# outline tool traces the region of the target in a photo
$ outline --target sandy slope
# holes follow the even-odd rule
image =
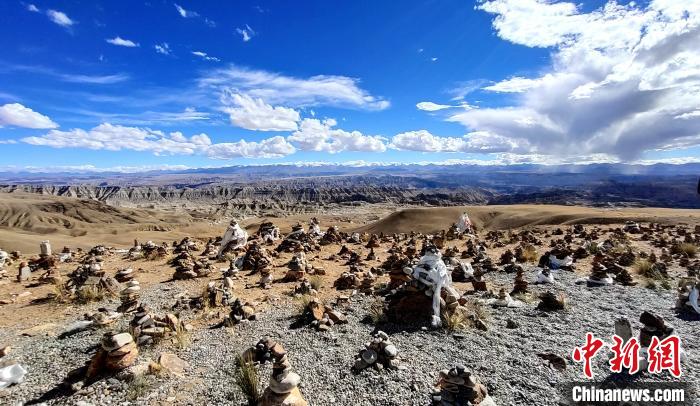
[[[165,211],[141,209],[117,208],[92,200],[18,193],[0,193],[0,248],[7,251],[18,250],[28,253],[37,253],[40,240],[49,239],[56,249],[66,246],[87,248],[99,244],[129,247],[135,240],[170,241],[188,236],[204,238],[222,234],[231,218],[207,218],[183,211]],[[587,224],[616,224],[629,220],[700,224],[700,210],[646,208],[624,209],[607,209],[572,206],[540,205],[473,206],[394,209],[385,205],[370,205],[346,209],[342,212],[316,214],[324,229],[333,224],[338,225],[343,231],[378,232],[390,233],[415,231],[428,233],[448,228],[465,210],[479,229],[504,229],[528,226],[582,223]],[[307,223],[313,214],[285,215],[281,212],[278,217],[259,218],[255,217],[238,218],[249,231],[253,233],[261,222],[269,219],[287,233],[296,222]]]
[[[376,222],[358,228],[357,231],[377,233],[381,232],[388,233],[417,231],[426,233],[435,232],[447,228],[456,221],[460,214],[466,211],[478,229],[504,229],[542,225],[575,224],[610,224],[623,223],[627,220],[668,223],[681,223],[696,224],[700,223],[700,211],[689,209],[640,208],[609,209],[552,205],[509,205],[507,206],[470,206],[431,208],[416,208],[400,210]]]

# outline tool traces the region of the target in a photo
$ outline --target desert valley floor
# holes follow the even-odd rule
[[[697,391],[700,374],[700,317],[690,308],[677,309],[678,283],[700,276],[700,213],[696,210],[637,208],[595,208],[535,205],[413,208],[373,205],[314,213],[238,218],[250,241],[219,260],[215,238],[223,236],[231,218],[211,219],[183,212],[117,208],[94,202],[67,198],[1,194],[0,199],[0,249],[9,253],[0,282],[0,367],[18,364],[28,371],[22,382],[0,390],[0,404],[249,404],[241,382],[240,355],[266,337],[273,348],[265,354],[300,377],[292,389],[312,405],[430,405],[442,370],[464,365],[483,384],[490,401],[500,405],[562,405],[564,385],[582,379],[582,366],[571,359],[572,348],[583,344],[587,331],[609,341],[619,318],[629,319],[634,337],[650,326],[639,321],[644,311],[654,314],[658,335],[672,328],[683,344],[682,376],[640,374],[634,381],[683,381]],[[442,291],[442,327],[431,327],[431,299],[405,269],[415,267],[425,247],[436,247],[447,263],[456,297]],[[553,282],[540,284],[542,259],[554,268],[545,252],[559,258],[574,257],[573,265],[552,269]],[[632,379],[609,372],[607,354],[594,358],[595,381]],[[266,221],[279,228],[281,238],[268,244],[255,235]],[[260,392],[281,383],[269,383],[272,369],[267,363],[257,366]],[[476,233],[455,235],[453,225],[467,211]],[[39,243],[49,239],[55,264],[43,265]],[[104,343],[127,332],[134,341],[111,348]],[[373,344],[387,349],[389,340],[392,349],[373,353],[377,360],[359,361]],[[316,217],[325,236],[310,236],[309,222]],[[595,285],[602,265],[614,283]],[[292,242],[286,238],[299,223],[306,232]],[[626,222],[637,222],[639,230],[622,230]],[[471,265],[475,275],[465,274],[462,263]],[[122,366],[108,361],[117,351]],[[267,396],[262,404],[282,404]],[[26,264],[32,271],[17,280]],[[144,317],[156,323],[143,326]]]

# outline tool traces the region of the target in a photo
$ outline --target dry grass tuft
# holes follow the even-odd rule
[[[319,291],[322,286],[323,282],[320,276],[316,275],[313,275],[309,277],[309,282],[312,288],[316,290],[317,291]]]
[[[683,254],[687,255],[688,257],[693,258],[697,255],[698,247],[695,245],[691,243],[680,243],[678,247],[678,251]]]
[[[95,286],[84,286],[77,290],[75,297],[75,301],[81,304],[86,304],[94,302],[98,302],[105,299],[105,295],[104,290],[99,288]]]
[[[147,393],[151,386],[151,383],[146,376],[138,375],[129,381],[128,386],[126,391],[126,395],[127,399],[131,401],[135,401],[143,397]]]
[[[295,296],[294,298],[295,302],[296,316],[302,316],[305,312],[308,306],[315,298],[312,295],[306,294],[305,295]]]
[[[465,313],[465,312],[457,310],[450,313],[446,312],[447,311],[442,312],[442,324],[444,329],[450,332],[460,332],[466,330],[470,323],[470,322]]]
[[[186,330],[182,324],[179,324],[175,330],[173,334],[173,342],[177,348],[182,349],[186,348],[190,345],[191,341],[191,336],[190,332]]]
[[[646,259],[637,259],[633,265],[633,268],[636,273],[645,277],[650,277],[650,276],[652,272],[652,263]]]
[[[527,244],[522,247],[522,257],[524,261],[524,262],[533,263],[538,261],[539,257],[536,249],[533,245],[529,244]]]
[[[52,300],[56,303],[69,303],[72,299],[71,294],[64,284],[59,282],[52,284],[52,292],[51,296]]]
[[[257,369],[251,359],[246,359],[241,355],[239,355],[236,363],[235,380],[236,384],[241,390],[247,400],[249,406],[256,406],[261,396]]]
[[[379,323],[385,319],[385,304],[383,299],[379,298],[375,298],[370,305],[368,311],[368,315],[374,325]]]

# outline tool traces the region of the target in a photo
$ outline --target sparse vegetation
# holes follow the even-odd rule
[[[71,295],[70,293],[63,283],[60,282],[52,284],[51,300],[52,300],[56,303],[67,303],[71,301]]]
[[[247,400],[249,406],[256,406],[261,395],[260,390],[257,370],[252,360],[247,359],[243,356],[239,355],[236,362],[235,381]]]
[[[533,263],[538,261],[539,257],[536,249],[533,245],[529,244],[527,244],[523,246],[522,253],[522,259],[526,262]]]
[[[185,328],[183,324],[179,324],[176,328],[173,334],[173,342],[177,348],[182,349],[186,348],[190,345],[191,341],[191,336],[189,332]]]
[[[75,301],[81,304],[86,304],[101,301],[105,299],[105,295],[104,291],[96,286],[84,286],[77,290],[75,297]]]
[[[697,255],[698,247],[695,245],[691,243],[682,243],[678,245],[678,251],[683,254],[687,255],[688,257],[693,258]]]
[[[369,306],[369,313],[368,315],[372,322],[375,325],[381,322],[385,317],[385,305],[384,301],[380,298],[376,298]]]
[[[442,313],[442,322],[444,329],[450,332],[458,332],[466,330],[470,323],[467,317],[463,311],[458,311],[446,312],[446,311]]]
[[[651,274],[652,268],[652,263],[646,259],[639,259],[633,264],[633,268],[637,274],[647,277]]]
[[[309,282],[313,289],[317,291],[319,291],[322,286],[322,280],[320,276],[316,275],[313,275],[309,277]]]
[[[141,398],[147,393],[151,386],[151,383],[147,377],[143,375],[137,375],[130,380],[126,391],[126,396],[128,400],[133,401],[137,400]]]
[[[295,297],[296,311],[296,315],[298,316],[302,316],[305,312],[309,304],[315,298],[311,295],[305,294],[307,295],[303,295],[297,296]]]
[[[587,250],[590,255],[595,255],[599,253],[601,249],[598,243],[591,241],[590,243],[586,245]]]

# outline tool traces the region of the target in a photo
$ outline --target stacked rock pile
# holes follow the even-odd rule
[[[105,373],[112,373],[120,371],[127,368],[133,364],[138,356],[138,349],[131,334],[125,332],[116,334],[112,333],[107,333],[103,336],[100,348],[90,361],[87,372],[87,378],[93,378]]]
[[[130,280],[126,283],[126,287],[120,292],[121,303],[117,310],[118,312],[123,313],[131,313],[136,311],[138,307],[139,302],[140,290],[141,288],[138,281],[134,280]]]
[[[272,361],[272,373],[268,386],[263,393],[259,402],[259,406],[305,406],[309,403],[306,402],[298,388],[300,381],[300,376],[293,371],[287,356],[287,352],[282,345],[273,340],[268,338],[263,338],[255,346],[247,350],[243,355],[243,359],[262,364]]]
[[[396,369],[399,367],[398,350],[394,344],[390,340],[388,335],[382,331],[377,331],[369,342],[365,343],[364,348],[360,350],[353,366],[353,371],[358,372],[369,367],[373,367],[378,370],[387,369]]]
[[[488,394],[487,388],[480,382],[479,378],[475,376],[463,365],[457,365],[450,369],[445,369],[440,371],[436,389],[432,396],[432,404],[436,406],[459,406],[468,405],[495,406],[495,402]]]

